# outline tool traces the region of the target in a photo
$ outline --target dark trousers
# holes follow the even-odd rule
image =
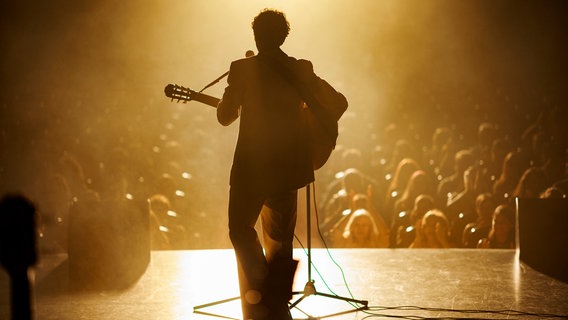
[[[291,298],[291,290],[296,264],[292,257],[293,239],[297,213],[297,190],[270,195],[266,195],[259,191],[232,186],[230,191],[229,206],[229,235],[234,248],[237,260],[241,301],[244,319],[290,319],[288,311],[288,302]],[[255,225],[260,215],[263,234],[262,246],[255,228]]]

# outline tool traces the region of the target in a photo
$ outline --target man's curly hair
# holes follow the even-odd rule
[[[266,47],[272,48],[281,46],[289,33],[290,29],[290,26],[283,12],[271,9],[264,9],[252,20],[252,28],[256,42]]]

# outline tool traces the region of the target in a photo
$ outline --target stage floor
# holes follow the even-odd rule
[[[318,294],[307,296],[291,310],[295,319],[383,319],[395,317],[407,319],[429,318],[434,319],[550,319],[568,315],[568,284],[551,278],[519,262],[515,250],[467,250],[455,249],[441,250],[419,249],[332,249],[329,253],[323,249],[313,249],[312,254],[313,267],[308,271],[307,256],[301,249],[294,252],[300,263],[294,287],[297,291],[303,291],[310,271]],[[194,251],[154,251],[145,273],[129,289],[117,291],[79,291],[69,289],[68,264],[65,255],[44,257],[36,272],[35,297],[35,319],[97,319],[162,319],[166,320],[189,319],[240,319],[240,308],[238,299],[202,308],[200,306],[237,296],[237,286],[235,260],[232,250],[198,250]],[[9,319],[9,296],[7,275],[2,271],[0,275],[0,319]],[[360,305],[346,302],[343,298],[368,301],[368,311],[351,311]],[[318,293],[332,294],[333,299]],[[296,294],[293,302],[304,295]]]

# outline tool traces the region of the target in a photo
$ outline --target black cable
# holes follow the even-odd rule
[[[367,310],[361,310],[362,313],[369,314],[361,319],[382,318],[393,318],[415,320],[440,320],[461,319],[478,320],[499,319],[492,317],[493,318],[451,317],[427,317],[412,315],[403,316],[401,315],[392,315],[377,313],[379,311],[412,311],[439,312],[469,314],[480,314],[502,315],[508,320],[513,320],[518,318],[510,318],[510,316],[535,317],[541,319],[547,318],[560,319],[568,319],[568,315],[563,315],[544,313],[534,313],[515,310],[487,310],[453,309],[410,306],[384,307],[378,306],[369,306]],[[321,231],[319,223],[319,215],[317,207],[316,197],[315,180],[312,185],[313,197],[313,201],[318,234],[330,259],[337,266],[341,273],[345,285],[352,299],[353,295],[349,287],[343,269],[336,261],[331,254],[330,250]],[[336,294],[329,286],[315,265],[312,260],[312,266],[326,287],[332,294]],[[304,251],[307,251],[298,237],[294,235],[296,239]],[[357,310],[358,308],[353,302],[345,301]]]
[[[446,316],[442,317],[426,317],[410,315],[405,316],[399,315],[391,315],[371,312],[374,311],[386,311],[390,310],[395,311],[414,311],[437,312],[469,314],[480,314],[502,315],[508,320],[515,319],[510,316],[520,316],[524,318],[517,318],[520,319],[526,319],[526,317],[536,317],[540,319],[547,318],[557,318],[568,319],[568,315],[563,315],[544,313],[534,313],[515,310],[481,310],[459,309],[436,308],[413,306],[383,307],[370,306],[368,311],[362,311],[370,315],[361,319],[368,319],[378,317],[408,319],[497,319],[495,318],[475,318],[469,317],[465,318],[461,317],[450,317]]]
[[[332,256],[329,248],[321,231],[319,223],[319,213],[317,207],[315,181],[312,184],[313,199],[313,203],[315,210],[315,214],[318,234],[323,244],[327,254],[331,260],[338,268],[341,274],[344,283],[349,294],[352,299],[355,299],[350,289],[346,279],[345,274],[343,269]],[[315,265],[312,260],[312,266],[325,286],[329,291],[332,295],[339,295],[335,293],[327,283],[324,278]],[[306,254],[306,250],[304,246],[297,236],[298,235],[294,235],[296,239]],[[346,301],[350,306],[357,310],[359,307],[355,304],[349,301]],[[310,226],[306,226],[309,228]]]
[[[343,268],[338,264],[331,254],[330,250],[321,231],[320,227],[319,218],[319,212],[317,206],[316,197],[315,180],[312,186],[313,193],[314,195],[313,200],[318,234],[320,237],[328,255],[331,260],[338,268],[342,276],[343,281],[349,294],[352,299],[355,299],[350,289],[345,276]],[[348,302],[351,306],[357,309],[357,306],[350,302]],[[332,290],[333,295],[334,294]]]

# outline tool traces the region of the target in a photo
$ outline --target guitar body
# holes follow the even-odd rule
[[[304,111],[310,137],[310,147],[312,158],[313,169],[318,170],[326,163],[335,147],[336,141],[335,139],[331,139],[328,133],[321,125],[319,121],[309,109],[305,109]]]
[[[310,137],[310,145],[313,167],[314,170],[320,169],[328,160],[335,146],[337,135],[330,137],[329,130],[325,130],[321,123],[309,108],[305,108],[304,111]],[[185,87],[173,84],[168,84],[164,90],[166,96],[174,100],[185,102],[194,100],[216,108],[221,99],[214,97],[198,92],[197,92]],[[335,126],[337,127],[337,122],[335,122]]]

